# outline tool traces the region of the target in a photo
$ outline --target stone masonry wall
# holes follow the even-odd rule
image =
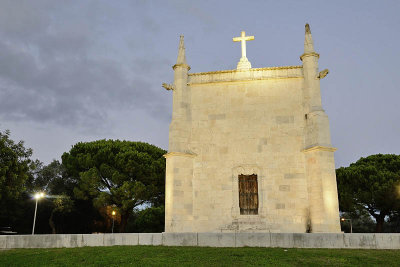
[[[308,199],[304,149],[304,108],[302,87],[303,83],[301,67],[278,68],[252,69],[248,71],[226,71],[207,73],[189,74],[188,89],[191,93],[190,105],[191,115],[191,134],[188,147],[194,155],[193,160],[192,193],[185,190],[184,194],[191,195],[193,203],[190,211],[183,208],[187,200],[173,205],[181,205],[182,209],[167,217],[166,231],[179,232],[183,229],[202,232],[216,232],[247,231],[266,232],[270,231],[283,232],[306,232]],[[259,191],[259,215],[240,215],[238,204],[238,174],[257,174]],[[178,182],[166,182],[172,185],[176,195],[183,189],[180,177]],[[178,173],[167,174],[167,179],[177,179]]]
[[[124,234],[75,234],[65,235],[61,234],[47,235],[30,235],[0,236],[0,249],[29,248],[50,248],[94,246],[121,246],[152,245],[157,246],[161,245],[166,246],[197,246],[220,247],[271,247],[294,248],[325,248],[348,249],[400,249],[400,234],[371,234],[367,233],[359,234],[346,234],[340,233],[322,234],[266,233],[126,233]]]

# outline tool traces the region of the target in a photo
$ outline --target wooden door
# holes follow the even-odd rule
[[[258,215],[258,183],[256,174],[249,175],[245,175],[241,174],[239,177],[239,199],[240,215]]]

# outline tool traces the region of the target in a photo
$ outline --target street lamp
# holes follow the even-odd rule
[[[350,223],[350,231],[351,229],[350,233],[352,233],[352,220],[350,219],[341,218],[341,221],[345,222],[343,221],[349,221]]]
[[[35,209],[33,222],[32,235],[34,235],[35,225],[37,210],[38,200],[46,196],[45,195],[43,192],[39,192],[35,194],[34,197],[36,201],[35,205]]]
[[[112,225],[112,235],[113,233],[114,223],[116,212],[114,209],[112,212],[112,220],[113,218]]]

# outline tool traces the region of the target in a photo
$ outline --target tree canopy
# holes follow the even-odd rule
[[[336,170],[339,198],[340,211],[351,212],[365,210],[376,219],[376,232],[382,232],[385,218],[394,214],[395,212],[400,210],[400,155],[388,154],[379,154],[369,156],[364,158],[360,158],[356,163],[352,163],[349,167],[342,167]]]
[[[73,216],[71,212],[74,211],[74,202],[71,198],[75,184],[73,180],[66,175],[64,166],[57,160],[53,160],[52,162],[46,165],[36,160],[36,167],[33,171],[33,179],[31,187],[35,192],[39,191],[46,192],[47,197],[47,201],[41,205],[46,204],[43,208],[47,208],[50,215],[48,222],[53,234],[61,231],[65,232],[68,227],[64,223],[69,220],[66,218]]]
[[[24,147],[23,141],[15,142],[10,138],[10,133],[7,129],[4,133],[0,131],[0,203],[8,199],[17,198],[26,188],[26,183],[29,177],[29,171],[31,162],[30,157],[32,154],[32,150]]]
[[[27,185],[32,177],[30,171],[33,165],[32,161],[29,159],[32,154],[32,150],[28,148],[25,148],[23,141],[15,142],[10,137],[10,133],[7,129],[6,131],[0,131],[0,206],[2,207],[0,211],[0,226],[9,226],[14,225],[17,220],[16,210],[21,211],[20,206],[20,201],[27,188]]]
[[[132,214],[134,208],[147,203],[149,204],[153,203],[158,204],[164,202],[165,170],[165,161],[163,157],[166,151],[152,145],[146,143],[114,140],[101,140],[93,142],[78,143],[72,147],[70,151],[62,155],[62,162],[66,169],[67,174],[69,178],[75,181],[74,195],[80,199],[90,199],[97,208],[105,208],[109,206],[115,206],[121,217],[120,231],[124,232],[128,219]]]

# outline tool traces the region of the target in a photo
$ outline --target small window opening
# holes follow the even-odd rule
[[[247,175],[239,174],[239,199],[240,215],[258,215],[258,187],[257,174]]]

